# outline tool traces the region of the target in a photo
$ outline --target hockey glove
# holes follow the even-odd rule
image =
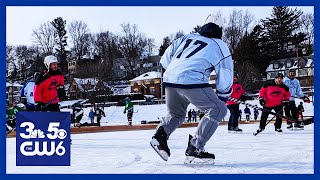
[[[240,100],[244,102],[244,101],[248,100],[247,95],[246,94],[242,94],[240,98]]]
[[[259,98],[260,105],[264,107],[266,103],[267,102],[263,99],[265,98]]]
[[[310,99],[306,96],[305,97],[304,95],[303,100],[305,103],[310,103]]]
[[[60,86],[57,88],[59,99],[64,99],[66,95],[65,93],[64,86]]]
[[[283,99],[282,104],[285,109],[289,109],[290,108],[289,105],[289,101],[285,100],[284,101]]]
[[[218,97],[221,101],[226,102],[230,96],[232,92],[232,87],[228,92],[224,93],[222,93],[217,90],[216,93]]]
[[[22,97],[21,96],[20,101],[22,104],[27,104],[27,100],[26,97]]]
[[[36,102],[35,107],[35,111],[41,111],[42,109],[45,105],[45,103],[40,102]]]

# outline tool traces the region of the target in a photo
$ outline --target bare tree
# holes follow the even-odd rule
[[[250,61],[245,61],[243,62],[236,62],[235,65],[235,72],[237,72],[240,76],[239,80],[241,84],[242,84],[244,89],[256,89],[256,87],[253,87],[255,83],[252,82],[254,82],[260,79],[261,79],[261,74],[260,76],[259,71],[257,68],[255,64],[248,62]]]
[[[171,40],[171,42],[172,42],[177,39],[185,35],[185,33],[181,30],[177,31],[179,32],[174,33],[169,36]]]
[[[153,52],[155,47],[156,47],[155,44],[155,39],[151,38],[147,38],[147,44],[145,49],[149,57],[150,56],[151,56]]]
[[[7,78],[11,79],[13,73],[16,73],[17,69],[16,65],[14,61],[15,59],[15,55],[14,46],[10,45],[6,45],[6,74]]]
[[[70,35],[73,46],[72,50],[74,53],[75,58],[76,56],[76,60],[80,60],[81,58],[84,54],[89,45],[88,42],[88,38],[89,36],[87,35],[89,31],[88,25],[85,22],[81,21],[72,21],[68,27],[68,30]]]
[[[139,59],[144,49],[147,45],[147,39],[143,34],[138,31],[138,28],[136,24],[132,25],[129,23],[125,24],[121,24],[122,29],[122,33],[119,37],[119,49],[124,58],[120,63],[122,64],[128,73],[128,78],[132,78],[136,76],[136,68],[137,62]]]
[[[248,31],[249,26],[253,20],[253,15],[252,15],[247,11],[243,16],[243,12],[240,10],[238,11],[234,9],[232,13],[230,14],[228,24],[224,31],[224,39],[227,43],[229,46],[231,53],[233,53],[236,48],[238,44],[242,38]]]
[[[95,35],[94,38],[93,45],[100,59],[100,67],[104,68],[100,71],[99,77],[104,80],[113,80],[113,70],[112,70],[114,62],[115,59],[121,56],[121,54],[119,50],[117,42],[118,42],[118,36],[114,35],[113,33],[109,31],[104,31],[106,32],[101,32]]]
[[[35,44],[41,48],[44,54],[45,55],[49,55],[53,54],[53,52],[55,44],[55,30],[54,28],[49,21],[48,22],[41,24],[37,29],[33,30],[33,34],[32,35],[34,39]]]
[[[306,39],[305,44],[306,42],[308,54],[312,53],[313,51],[312,45],[314,44],[314,14],[312,13],[303,14],[303,15],[299,17],[300,25],[299,31],[304,33],[306,35]]]
[[[6,61],[7,67],[9,63],[13,61],[14,57],[14,46],[10,45],[6,45]]]
[[[250,32],[248,31],[252,31],[249,29],[251,23],[252,23],[254,19],[254,15],[252,14],[251,14],[247,9],[243,17],[243,28],[245,33],[242,35],[246,35]]]
[[[24,45],[20,45],[15,48],[16,56],[20,71],[20,77],[24,79],[31,74],[26,74],[28,73],[26,71],[29,66],[29,69],[34,62],[33,56],[35,53],[35,49],[31,47],[28,47]]]

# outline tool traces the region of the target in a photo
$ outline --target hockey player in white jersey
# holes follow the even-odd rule
[[[234,69],[231,54],[226,43],[221,40],[222,36],[222,27],[214,23],[206,23],[198,33],[191,33],[180,38],[174,41],[166,50],[160,61],[165,71],[163,77],[163,84],[165,88],[166,97],[167,113],[164,120],[159,125],[150,143],[156,152],[166,161],[170,155],[170,150],[167,144],[169,136],[184,122],[188,105],[191,103],[205,114],[200,121],[194,136],[189,136],[188,146],[185,153],[187,157],[186,162],[191,162],[196,158],[201,161],[214,161],[215,155],[211,153],[205,152],[204,148],[207,141],[209,140],[216,130],[220,121],[225,117],[227,110],[225,103],[232,92],[233,76]],[[208,83],[210,74],[214,69],[217,75],[216,80],[216,93]]]
[[[297,70],[291,69],[290,68],[288,75],[288,77],[286,77],[283,79],[283,83],[289,88],[291,98],[290,96],[290,100],[289,103],[285,108],[285,115],[288,117],[290,117],[298,121],[298,110],[295,103],[295,96],[299,97],[297,98],[302,98],[304,101],[305,102],[309,103],[310,101],[308,97],[304,95],[304,94],[302,91],[299,80],[295,78],[295,71]],[[301,122],[299,123],[295,123],[295,128],[302,130],[304,128]],[[293,127],[292,122],[287,121],[287,125],[288,125],[287,129],[293,129]]]
[[[35,81],[38,76],[41,73],[37,72],[36,72],[33,77],[33,78],[26,82],[22,88],[20,92],[20,96],[21,100],[26,107],[27,111],[35,111],[35,104],[33,90],[35,85]]]

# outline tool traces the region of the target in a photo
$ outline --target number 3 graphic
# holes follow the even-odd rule
[[[30,139],[31,133],[33,130],[35,126],[34,125],[32,122],[24,122],[19,126],[23,128],[24,127],[28,126],[28,128],[26,128],[26,132],[29,134],[21,133],[20,132],[20,137],[24,138],[25,139]]]

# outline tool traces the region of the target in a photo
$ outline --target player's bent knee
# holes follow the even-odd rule
[[[213,108],[209,110],[208,114],[210,118],[209,119],[214,121],[221,122],[226,115],[227,113],[227,108],[224,104],[223,106],[221,106],[218,108]]]

